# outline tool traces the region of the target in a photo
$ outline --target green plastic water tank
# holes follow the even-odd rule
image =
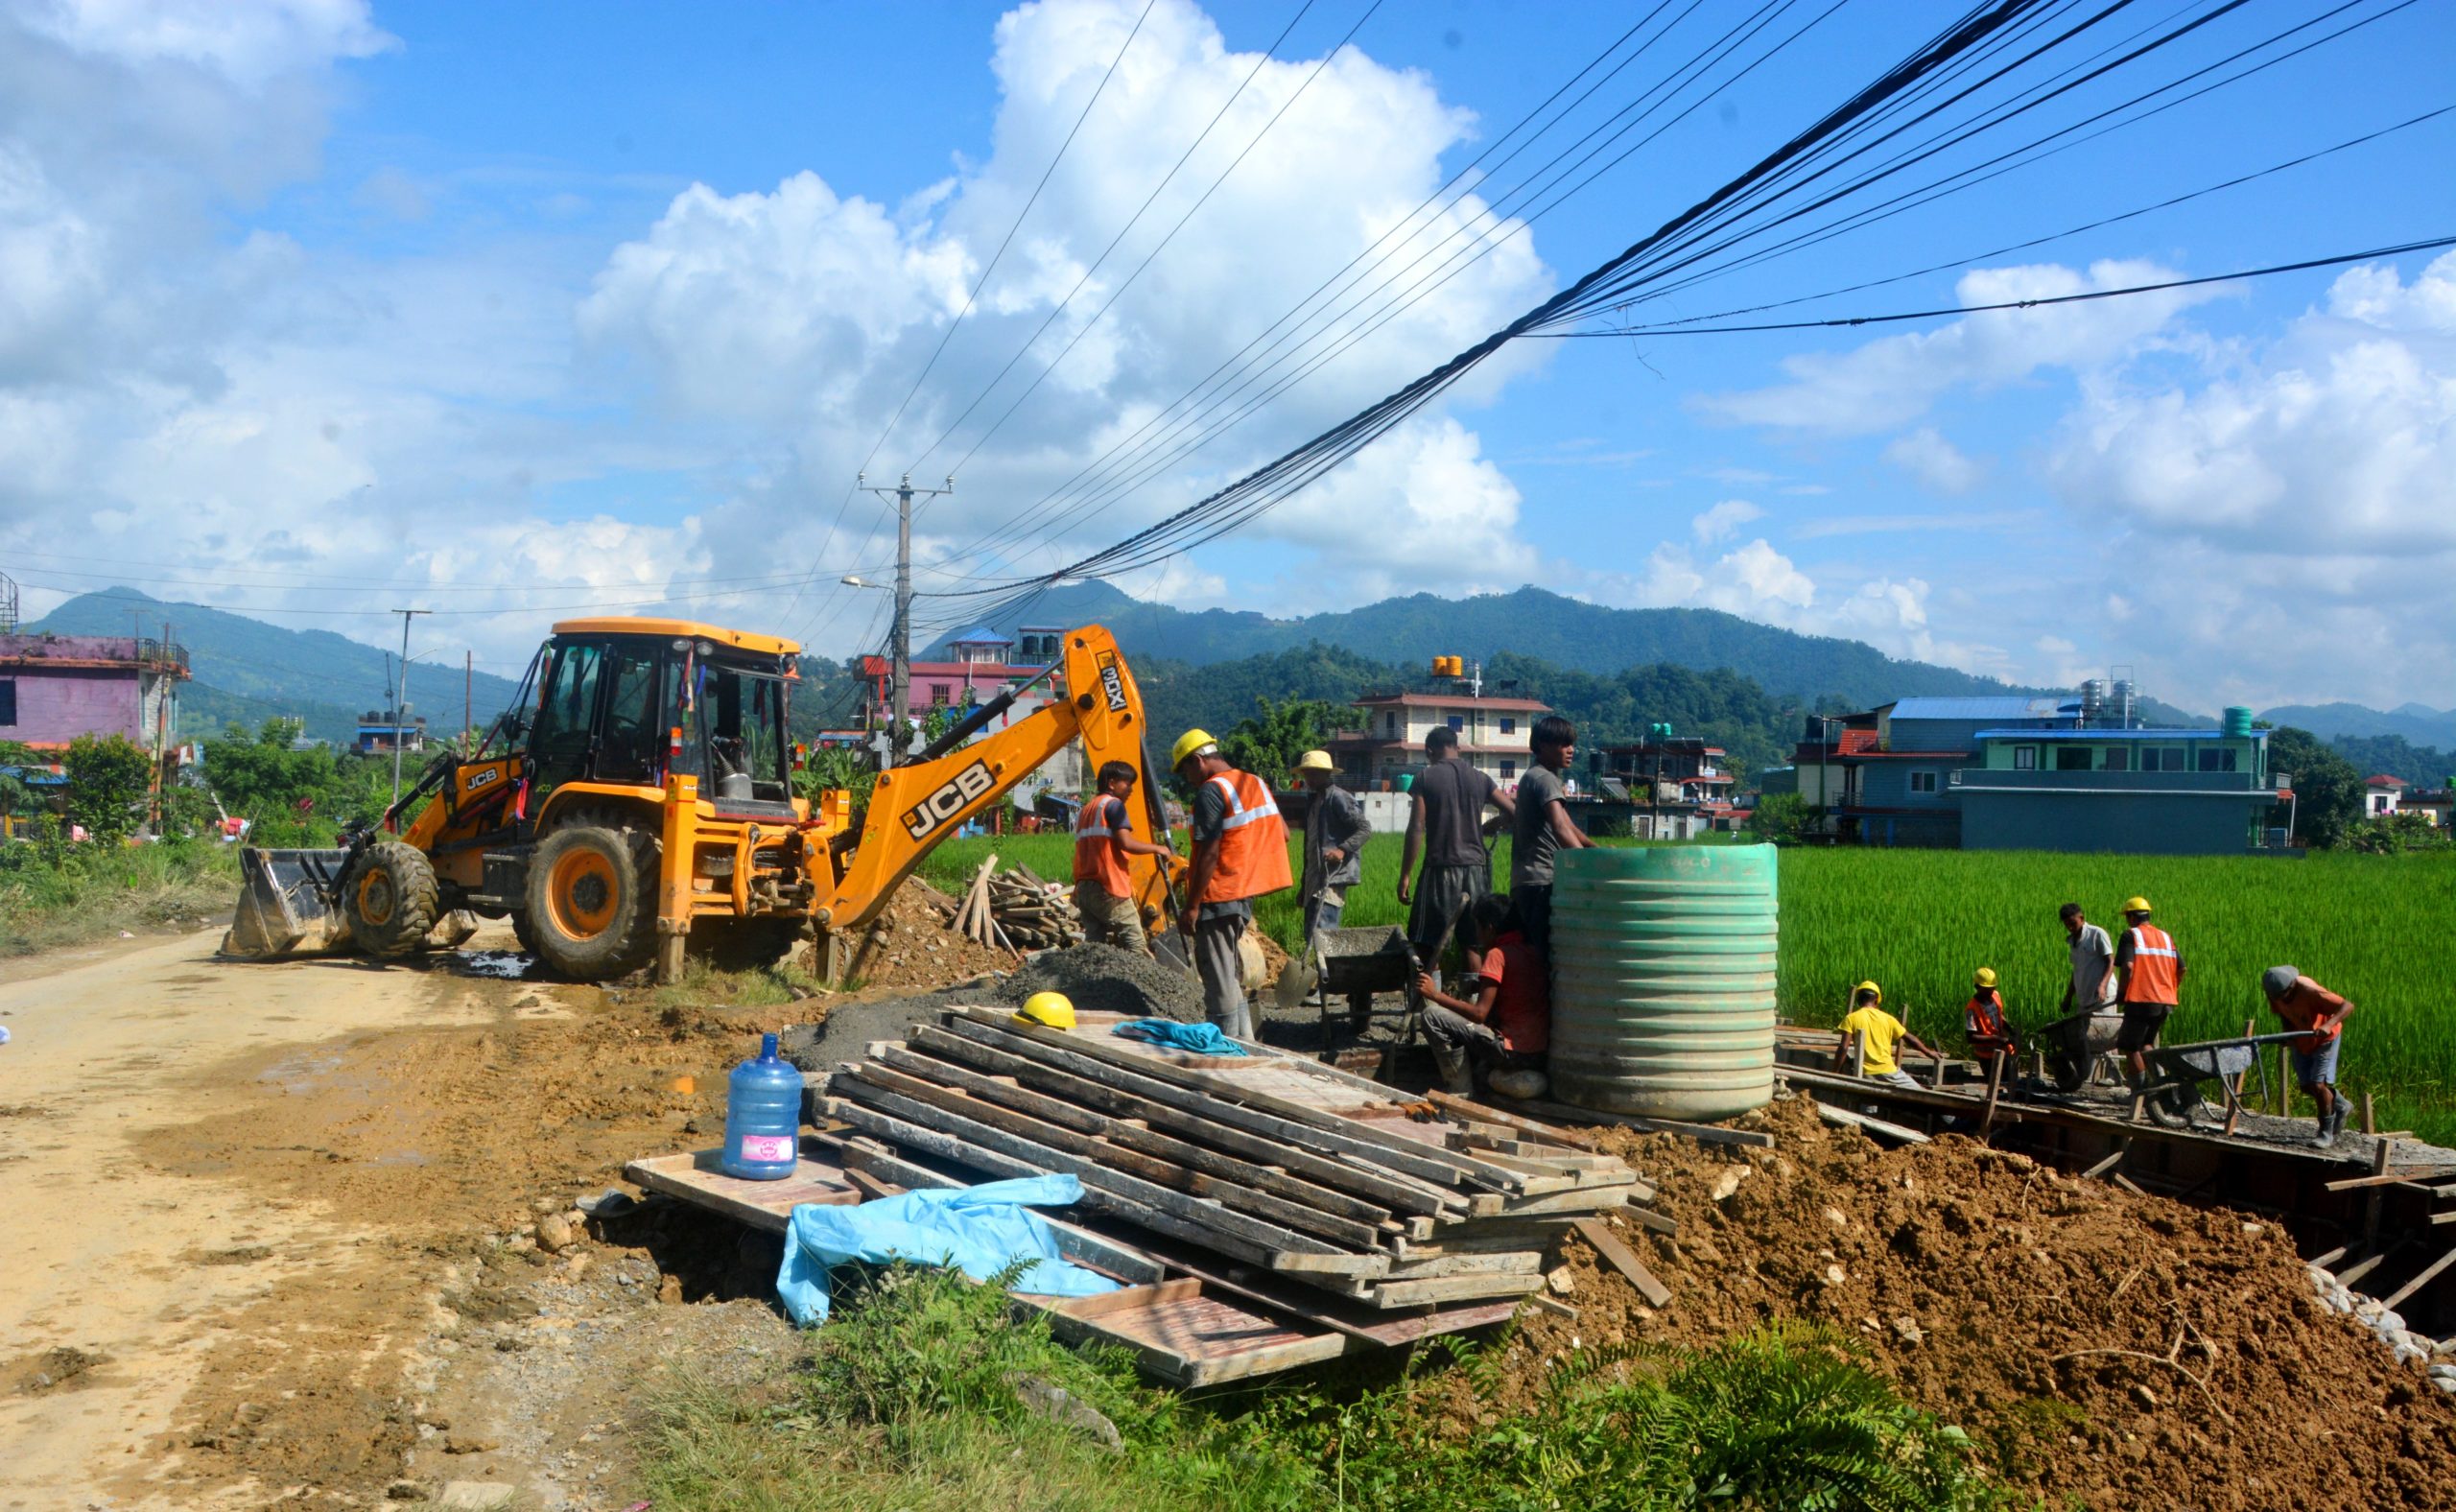
[[[2230,706],[2224,709],[2221,725],[2221,736],[2230,739],[2248,739],[2253,733],[2254,711],[2249,706]]]
[[[1777,851],[1766,844],[1565,850],[1557,856],[1551,931],[1554,985],[1548,1070],[1554,1099],[1569,1104],[1644,1117],[1715,1122],[1762,1106],[1771,1099],[1775,1060],[1778,913]]]

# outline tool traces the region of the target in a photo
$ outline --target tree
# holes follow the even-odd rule
[[[1761,793],[1749,820],[1749,828],[1759,841],[1780,845],[1796,844],[1806,829],[1808,814],[1805,799],[1797,792]]]
[[[87,734],[73,739],[62,761],[68,779],[67,810],[71,822],[83,826],[94,841],[113,845],[134,831],[143,818],[143,806],[155,770],[151,754],[118,734],[100,736]]]
[[[2302,842],[2324,849],[2341,844],[2350,827],[2363,815],[2363,775],[2349,762],[2308,731],[2282,725],[2268,732],[2269,771],[2288,774],[2295,798],[2293,805],[2279,807],[2278,822],[2284,823],[2290,811]]]
[[[1260,715],[1241,721],[1218,742],[1223,755],[1237,768],[1254,773],[1275,787],[1290,783],[1292,768],[1304,751],[1323,747],[1333,734],[1355,721],[1354,709],[1328,700],[1292,698],[1278,701],[1259,697]]]

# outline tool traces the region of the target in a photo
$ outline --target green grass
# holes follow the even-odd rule
[[[132,846],[69,845],[55,858],[35,844],[0,842],[0,956],[21,956],[154,929],[228,919],[234,907],[239,879],[235,847],[189,841]]]
[[[1641,1509],[1814,1506],[1908,1512],[2013,1505],[1983,1480],[1969,1438],[1902,1403],[1831,1335],[1790,1328],[1758,1331],[1698,1352],[1625,1348],[1580,1353],[1552,1369],[1528,1408],[1483,1429],[1461,1433],[1429,1375],[1370,1389],[1290,1376],[1190,1398],[1141,1382],[1122,1351],[1074,1352],[1056,1344],[1038,1316],[1017,1318],[997,1287],[972,1287],[953,1273],[892,1268],[840,1298],[835,1318],[805,1337],[806,1356],[760,1386],[720,1388],[684,1378],[661,1391],[642,1461],[642,1492],[660,1512],[837,1512],[1027,1507],[1108,1512],[1272,1512],[1302,1507],[1442,1512],[1460,1507]],[[1061,1388],[1115,1424],[1121,1448],[1027,1411],[1014,1387],[1026,1376]],[[1465,1373],[1480,1397],[1496,1396],[1499,1352],[1451,1340],[1425,1356]]]
[[[1826,1026],[1842,1016],[1851,985],[1871,978],[1884,986],[1887,1004],[1924,1037],[1957,1045],[1972,971],[1993,965],[2017,1026],[2035,1027],[2055,1018],[2069,962],[2057,908],[2076,901],[2112,933],[2120,930],[2119,903],[2144,893],[2183,950],[2189,971],[2168,1043],[2276,1029],[2256,984],[2265,967],[2290,962],[2356,1003],[2340,1067],[2344,1086],[2374,1094],[2385,1126],[2412,1129],[2442,1144],[2456,1144],[2456,1017],[2441,1000],[2456,983],[2456,859],[2441,853],[2377,856],[2330,851],[2296,861],[2245,857],[2150,857],[1914,850],[1789,849],[1781,855],[1781,1009],[1795,1022]],[[1037,834],[941,845],[927,866],[939,885],[959,887],[989,850],[1055,879],[1069,874],[1071,838]],[[1404,922],[1394,890],[1402,845],[1395,837],[1378,837],[1366,850],[1363,882],[1349,892],[1345,922],[1362,926]],[[1292,891],[1262,901],[1257,920],[1284,945],[1294,945],[1301,914]],[[1506,876],[1508,842],[1496,848],[1496,875]]]

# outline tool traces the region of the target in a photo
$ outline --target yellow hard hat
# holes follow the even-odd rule
[[[1327,750],[1313,749],[1303,753],[1294,765],[1294,770],[1301,773],[1311,770],[1335,771],[1335,766]]]
[[[1877,983],[1873,980],[1862,980],[1854,990],[1854,997],[1862,992],[1872,993],[1876,995],[1877,1001],[1881,1002],[1882,998],[1881,990]]]
[[[1171,749],[1170,766],[1172,769],[1182,765],[1190,757],[1208,747],[1216,745],[1216,740],[1206,731],[1198,727],[1190,729],[1180,736]]]
[[[2153,911],[2151,905],[2145,897],[2137,895],[2124,902],[2121,910],[2127,914],[2137,913],[2148,913]]]
[[[1075,1012],[1070,999],[1063,994],[1052,991],[1042,991],[1028,997],[1014,1017],[1019,1023],[1071,1030],[1076,1024]]]
[[[1997,975],[1992,967],[1980,967],[1975,973],[1974,979],[1975,986],[1992,988],[1997,985]]]

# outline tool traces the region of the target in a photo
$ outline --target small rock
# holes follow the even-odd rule
[[[2154,1392],[2144,1384],[2136,1384],[2132,1389],[2132,1395],[2143,1408],[2154,1409],[2158,1404]]]
[[[427,1489],[419,1482],[407,1479],[396,1479],[387,1485],[385,1494],[388,1500],[399,1501],[423,1500],[428,1499]]]
[[[1086,1431],[1113,1452],[1122,1452],[1122,1436],[1110,1419],[1065,1389],[1035,1376],[1021,1374],[1009,1378],[1018,1397],[1028,1411],[1047,1420]]]
[[[508,1483],[486,1481],[459,1480],[446,1483],[437,1500],[437,1507],[452,1512],[498,1512],[508,1507],[517,1494],[517,1487]]]
[[[1823,1209],[1823,1215],[1829,1223],[1838,1229],[1847,1229],[1849,1225],[1849,1217],[1837,1208],[1830,1206]]]
[[[573,1226],[569,1218],[559,1212],[552,1212],[538,1218],[536,1226],[536,1241],[539,1248],[550,1254],[556,1253],[570,1246],[576,1238]]]
[[[542,1196],[532,1200],[531,1211],[540,1217],[558,1212],[562,1209],[563,1205],[559,1198]]]
[[[461,1455],[493,1452],[500,1447],[499,1441],[490,1437],[473,1434],[453,1433],[446,1436],[442,1451],[447,1454]]]
[[[2246,1237],[2258,1238],[2266,1232],[2266,1225],[2258,1222],[2247,1221],[2242,1224],[2242,1230]]]
[[[1830,1287],[1843,1285],[1847,1280],[1847,1273],[1840,1264],[1833,1264],[1826,1266],[1820,1274],[1819,1279],[1823,1285]]]
[[[579,1281],[586,1274],[593,1263],[593,1258],[586,1250],[574,1253],[568,1258],[563,1268],[564,1277],[570,1281]]]
[[[1895,1318],[1891,1324],[1895,1334],[1906,1344],[1916,1346],[1924,1343],[1924,1331],[1915,1318],[1906,1315]]]
[[[663,1304],[677,1305],[683,1302],[682,1285],[678,1276],[667,1275],[661,1278],[658,1293],[658,1301]]]
[[[574,1204],[580,1212],[590,1217],[602,1220],[621,1217],[640,1205],[635,1199],[616,1189],[609,1188],[595,1195],[580,1198]]]
[[[1712,1200],[1718,1203],[1726,1200],[1735,1193],[1751,1173],[1751,1167],[1742,1163],[1728,1167],[1717,1177],[1710,1194]]]
[[[527,1254],[536,1249],[538,1243],[534,1238],[525,1234],[514,1236],[505,1243],[504,1247],[507,1252],[516,1254]]]
[[[1549,1272],[1547,1277],[1547,1286],[1553,1294],[1564,1296],[1571,1294],[1575,1288],[1575,1276],[1570,1267],[1564,1265]]]

